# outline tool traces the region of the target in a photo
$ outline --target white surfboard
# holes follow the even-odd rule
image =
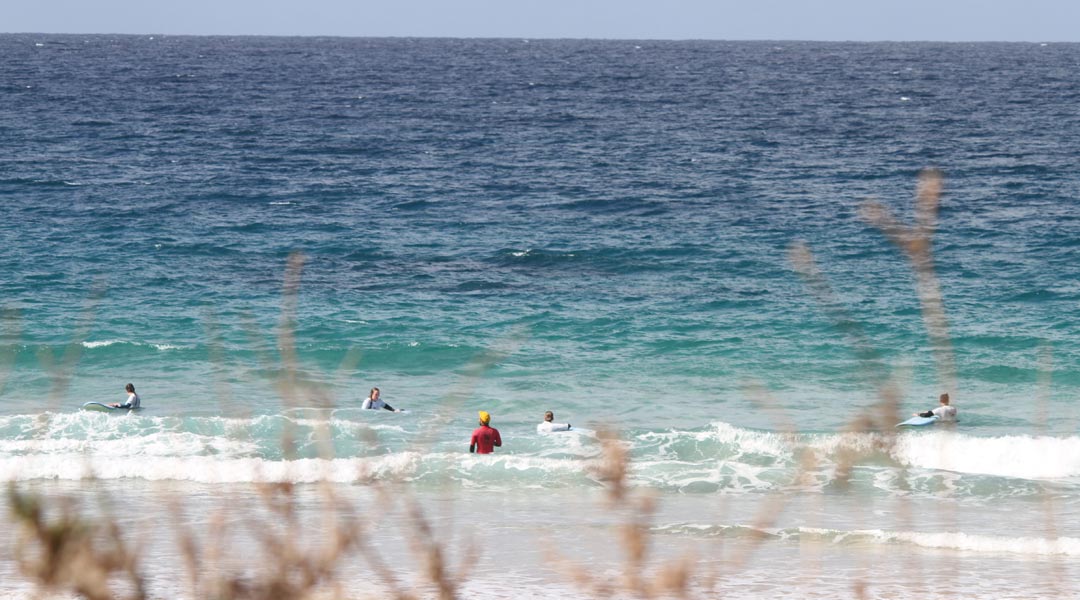
[[[87,402],[82,405],[82,410],[102,412],[118,412],[116,411],[126,412],[138,409],[131,409],[114,407],[104,403],[91,401],[93,402]]]
[[[100,402],[87,402],[82,405],[83,410],[103,412],[109,412],[119,410],[119,409]]]

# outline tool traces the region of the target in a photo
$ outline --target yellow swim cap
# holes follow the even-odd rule
[[[488,412],[480,410],[479,413],[479,419],[481,423],[485,425],[489,424],[491,416]]]

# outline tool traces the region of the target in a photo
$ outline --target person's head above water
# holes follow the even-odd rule
[[[132,383],[128,383],[127,385],[126,383],[125,390],[129,393],[135,393],[135,389],[133,384]]]
[[[545,422],[549,422],[553,421],[553,412],[551,411],[546,411],[544,415],[544,420]]]
[[[369,393],[369,398],[373,399],[377,399],[381,393],[378,387],[373,387]]]
[[[949,405],[950,403],[950,398],[948,393],[944,393],[940,395],[939,400],[940,404],[945,405]]]
[[[479,421],[481,425],[489,425],[491,417],[489,413],[481,410],[479,413]]]

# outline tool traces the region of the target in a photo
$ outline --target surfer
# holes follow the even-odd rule
[[[553,423],[553,411],[547,411],[544,415],[544,422],[537,425],[537,433],[543,433],[557,431],[569,431],[572,426],[568,423]]]
[[[479,411],[479,426],[472,434],[469,449],[470,453],[488,454],[493,452],[495,447],[501,447],[502,443],[499,431],[489,426],[491,417],[489,413],[485,411]]]
[[[939,398],[939,406],[934,409],[920,413],[915,413],[915,416],[927,418],[937,416],[941,422],[949,422],[957,420],[957,411],[956,407],[950,405],[950,398],[948,393],[942,393]]]
[[[371,389],[368,397],[363,402],[362,409],[371,409],[375,410],[380,409],[384,409],[393,412],[400,412],[399,410],[395,409],[386,403],[381,399],[381,393],[379,388],[375,387]]]
[[[140,407],[140,397],[136,394],[134,386],[131,382],[125,385],[125,389],[128,394],[127,401],[124,403],[113,403],[109,405],[114,408],[135,409]]]

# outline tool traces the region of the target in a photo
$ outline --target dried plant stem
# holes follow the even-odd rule
[[[933,348],[940,384],[944,390],[955,390],[957,382],[954,354],[940,286],[934,267],[932,240],[937,224],[937,218],[943,184],[943,175],[938,169],[926,169],[920,175],[916,193],[915,226],[906,226],[897,221],[885,205],[875,202],[866,202],[860,211],[864,219],[880,229],[888,239],[905,252],[911,262],[916,278],[916,287],[921,306],[925,326]]]
[[[138,568],[137,552],[131,550],[122,535],[121,529],[111,522],[101,526],[81,518],[75,506],[69,501],[59,503],[58,515],[51,517],[46,514],[47,508],[43,499],[34,494],[21,492],[11,481],[8,486],[7,495],[13,519],[18,527],[15,559],[20,572],[37,583],[40,588],[50,593],[69,590],[90,600],[125,598],[140,600],[146,598],[145,584]],[[123,575],[133,589],[131,595],[119,596],[110,588],[109,581],[113,575]]]
[[[11,375],[14,370],[18,352],[16,344],[21,340],[22,332],[22,319],[21,312],[17,309],[0,309],[0,321],[3,327],[0,337],[0,394],[1,396]]]

